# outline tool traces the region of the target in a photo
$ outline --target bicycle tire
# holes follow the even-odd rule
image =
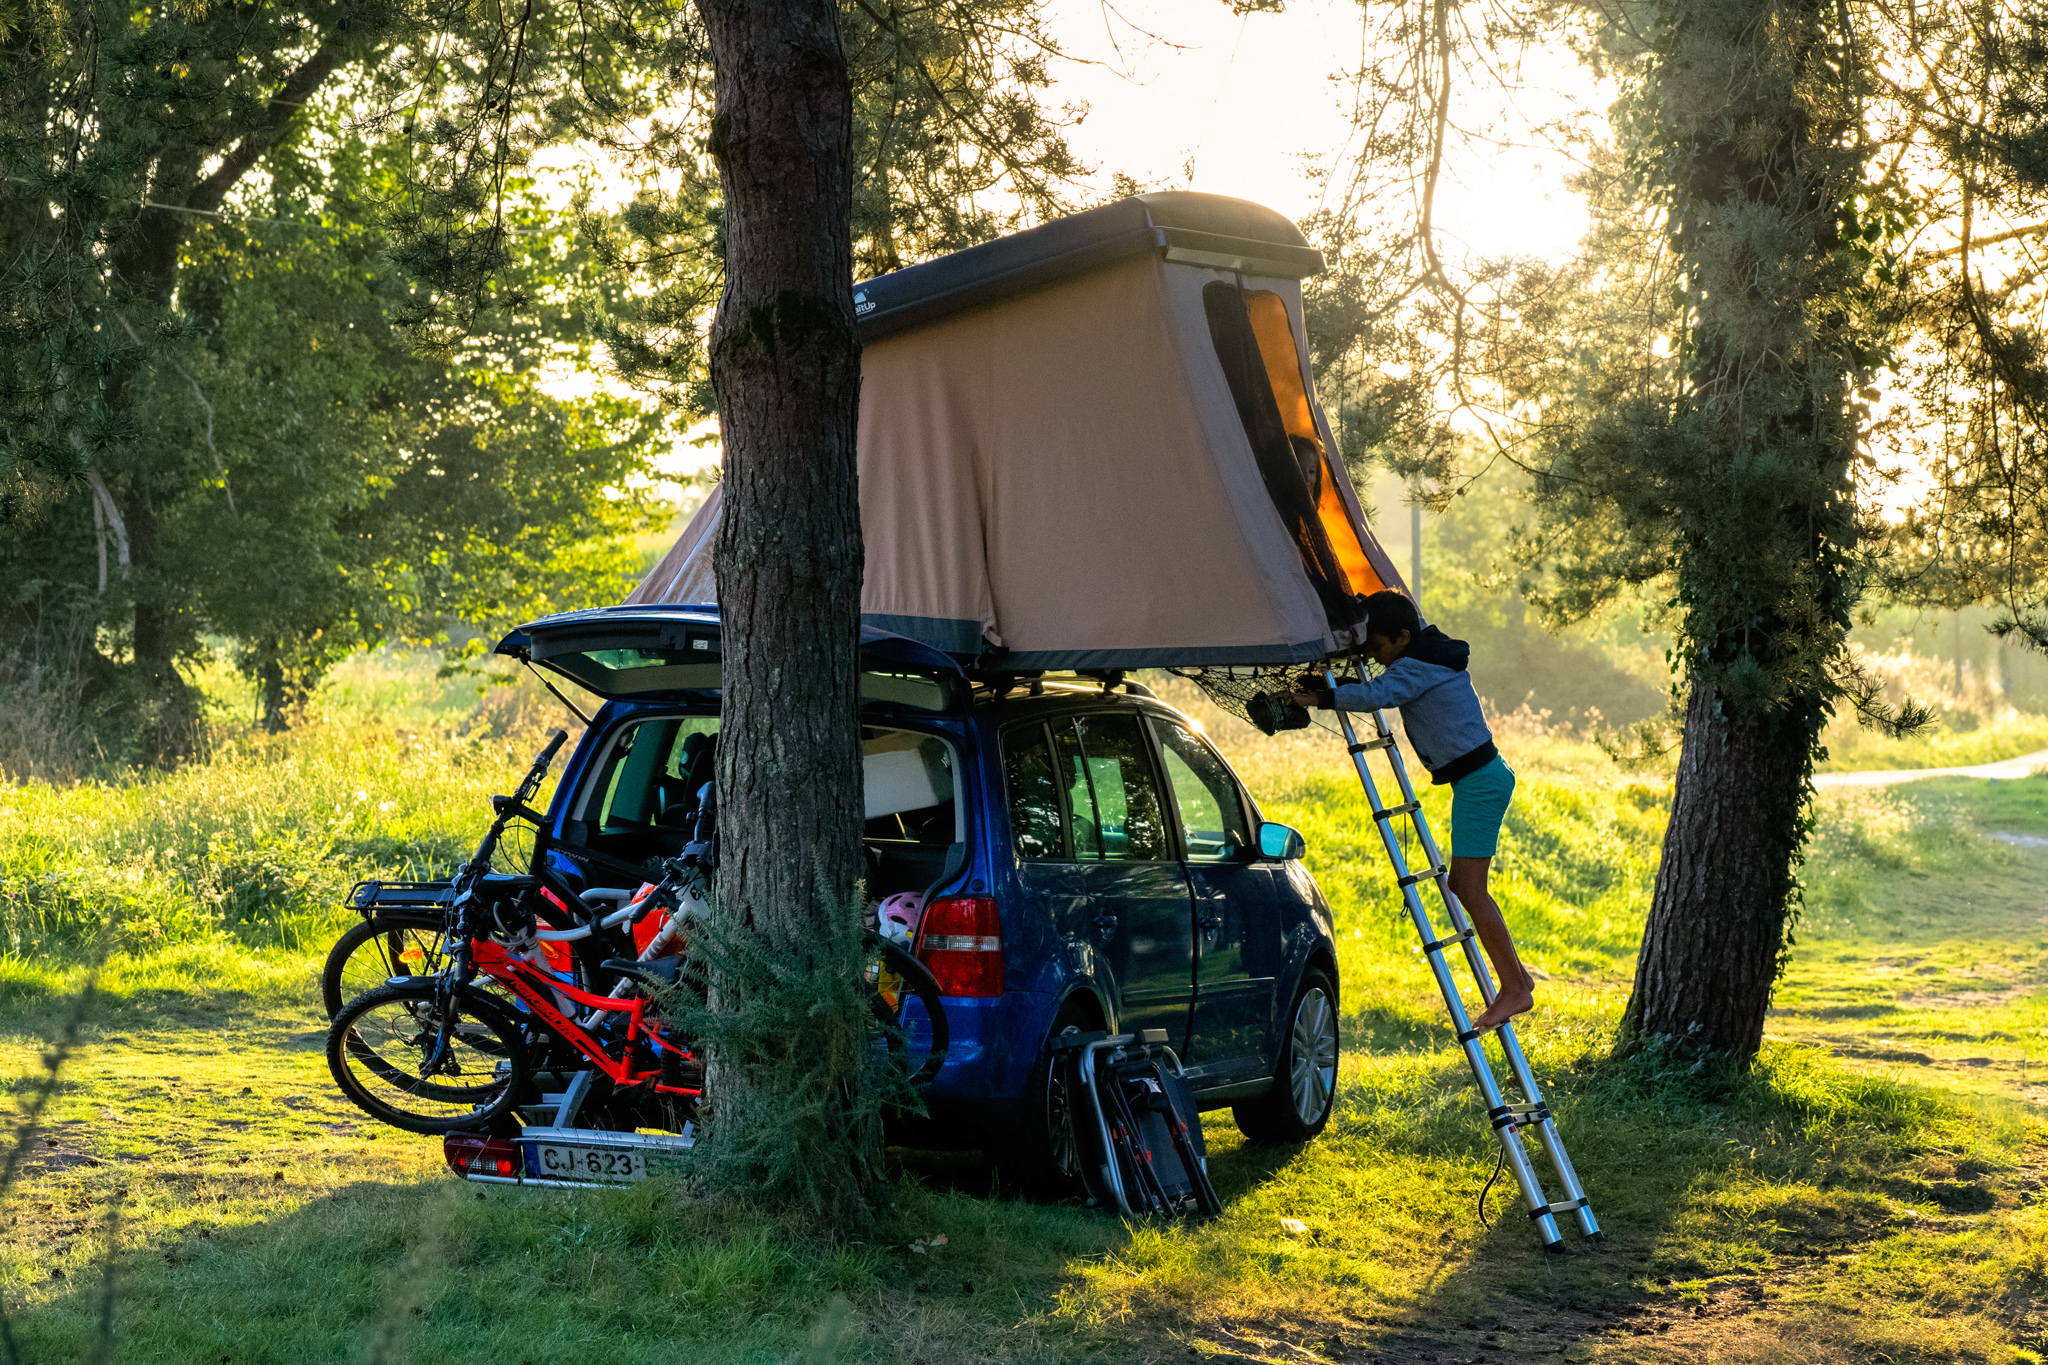
[[[439,979],[426,978],[370,990],[342,1007],[329,1029],[326,1050],[330,1071],[343,1093],[370,1117],[406,1131],[432,1134],[483,1126],[508,1111],[531,1085],[531,1066],[521,1024],[505,1008],[483,993],[464,988],[456,999],[452,1043],[436,1069],[422,1075],[424,1054],[440,1040],[441,1030],[428,1020],[438,1007]],[[480,1085],[448,1084],[434,1077],[462,1076],[464,1064],[474,1068]]]
[[[353,997],[388,984],[395,977],[422,977],[437,970],[446,923],[444,914],[437,912],[380,912],[350,927],[333,945],[324,964],[321,981],[323,1004],[330,1022]]]
[[[910,952],[870,931],[866,944],[868,951],[900,979],[907,991],[893,1007],[871,981],[869,988],[870,1012],[889,1034],[888,1047],[893,1054],[905,1050],[901,1021],[903,1000],[914,996],[923,1005],[931,1030],[931,1047],[916,1070],[906,1076],[908,1084],[919,1087],[934,1079],[943,1066],[950,1044],[950,1031],[939,986],[929,969]]]

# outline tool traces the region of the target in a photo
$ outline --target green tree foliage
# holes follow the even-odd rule
[[[1862,174],[1850,54],[1838,46],[1828,6],[1775,0],[1689,0],[1666,9],[1640,80],[1616,112],[1620,135],[1666,219],[1677,282],[1675,385],[1587,418],[1545,469],[1541,483],[1566,544],[1565,577],[1604,588],[1652,570],[1672,584],[1677,659],[1691,690],[1678,788],[1626,1028],[1637,1036],[1670,1037],[1692,1051],[1748,1058],[1755,1053],[1796,901],[1793,875],[1804,844],[1813,755],[1830,712],[1859,583],[1851,560],[1859,532],[1853,480],[1862,413],[1851,390],[1867,378],[1872,357],[1855,301],[1868,265],[1841,232]]]
[[[1331,329],[1367,372],[1359,440],[1441,502],[1493,466],[1519,465],[1534,479],[1535,507],[1510,542],[1528,590],[1555,622],[1587,618],[1635,591],[1659,596],[1689,717],[1673,816],[1630,1019],[1637,1034],[1673,1034],[1694,1051],[1750,1055],[1795,913],[1809,774],[1821,727],[1838,706],[1894,731],[1914,728],[1924,710],[1886,708],[1847,650],[1847,628],[1873,585],[1950,602],[2004,596],[2010,629],[2026,630],[2025,591],[2043,583],[2037,393],[2039,149],[2043,49],[2039,19],[1990,3],[1914,10],[1842,0],[1658,0],[1556,24],[1622,92],[1606,144],[1589,143],[1578,180],[1596,224],[1578,261],[1447,262],[1429,235],[1440,155],[1460,125],[1451,101],[1554,22],[1547,6],[1411,7],[1391,20],[1410,62],[1375,83],[1354,187],[1406,186],[1420,209],[1407,236],[1378,228],[1404,255],[1354,312],[1371,322],[1408,314],[1411,337]],[[1900,529],[1882,516],[1917,461],[1938,494]],[[1353,209],[1360,235],[1391,218]]]
[[[336,73],[373,52],[393,17],[379,0],[344,0],[263,8],[159,4],[140,7],[77,0],[73,3],[10,6],[0,17],[0,239],[9,247],[0,274],[0,511],[12,525],[38,514],[62,515],[59,501],[90,505],[95,522],[116,543],[115,570],[125,588],[123,631],[148,709],[145,749],[171,757],[192,745],[194,711],[176,664],[184,637],[178,583],[163,561],[162,503],[183,489],[184,468],[150,449],[135,397],[153,355],[183,327],[175,302],[180,251],[192,227],[219,209],[250,173],[291,136],[302,108]]]
[[[852,280],[974,243],[1056,208],[1073,166],[1056,116],[1040,102],[1053,47],[1028,0],[779,4],[764,0],[557,5],[538,0],[498,27],[409,55],[380,75],[382,117],[407,129],[415,149],[394,220],[398,258],[419,288],[408,320],[432,348],[454,348],[531,301],[512,278],[508,180],[543,147],[570,141],[605,152],[638,179],[638,196],[614,224],[593,220],[594,186],[579,204],[597,275],[583,302],[616,372],[690,417],[717,408],[728,455],[718,561],[728,642],[718,775],[722,857],[717,899],[731,931],[757,948],[712,982],[712,1007],[740,1027],[762,1003],[781,1044],[768,1058],[744,1046],[713,1047],[706,1177],[726,1193],[805,1210],[827,1231],[858,1229],[867,1218],[881,1155],[864,1063],[844,1042],[866,1036],[842,955],[817,946],[850,943],[858,888],[857,630],[861,550],[854,482],[858,363]],[[796,695],[774,680],[809,678]]]
[[[1870,66],[1869,106],[1877,163],[1854,230],[1911,341],[1894,349],[1889,363],[1904,400],[1881,413],[1872,436],[1904,484],[1894,498],[1913,497],[1909,517],[1888,536],[1883,578],[1894,595],[1919,604],[1952,607],[1983,603],[1996,607],[1992,629],[2048,651],[2048,340],[2048,259],[2048,19],[2033,9],[1980,1],[1934,7],[1873,7],[1855,12],[1859,36],[1892,58]],[[1933,485],[1915,497],[1921,476]]]
[[[1506,385],[1516,371],[1554,358],[1549,337],[1524,314],[1554,314],[1571,296],[1532,261],[1474,259],[1458,252],[1437,223],[1436,201],[1448,164],[1500,155],[1502,146],[1531,140],[1556,152],[1574,137],[1576,119],[1560,119],[1536,128],[1504,128],[1486,106],[1519,85],[1526,53],[1582,37],[1589,25],[1585,13],[1539,0],[1460,5],[1431,0],[1404,5],[1359,5],[1364,60],[1350,72],[1353,134],[1342,156],[1326,168],[1325,207],[1302,223],[1330,262],[1328,272],[1304,281],[1306,324],[1319,378],[1344,454],[1355,466],[1377,460],[1412,481],[1416,496],[1441,509],[1476,472],[1515,455],[1531,434],[1521,428],[1529,415]],[[1476,425],[1484,432],[1479,461],[1460,431]],[[1278,0],[1234,0],[1238,11],[1281,8]]]
[[[162,757],[162,741],[145,727],[156,698],[120,656],[134,651],[130,612],[149,591],[172,658],[191,654],[204,636],[226,637],[243,669],[261,682],[266,716],[275,726],[327,667],[347,652],[381,640],[432,641],[526,612],[615,600],[629,584],[633,558],[619,537],[645,523],[658,423],[637,405],[600,395],[568,403],[540,391],[541,370],[587,352],[572,305],[590,263],[524,194],[515,207],[518,246],[507,278],[553,304],[528,309],[520,324],[442,356],[420,357],[393,323],[410,296],[385,256],[376,200],[390,193],[389,151],[348,135],[316,111],[310,140],[272,151],[260,196],[245,191],[180,234],[176,293],[120,389],[129,438],[103,456],[112,471],[147,462],[153,539],[149,561],[122,566],[124,545],[91,478],[52,479],[33,515],[17,515],[0,544],[0,561],[15,589],[0,611],[15,645],[59,603],[104,627],[110,647],[83,660],[82,696],[103,752],[118,760]]]
[[[598,266],[580,302],[615,374],[693,419],[714,411],[704,348],[709,313],[723,286],[724,244],[708,44],[695,8],[633,0],[609,0],[600,6],[534,4],[504,30],[477,29],[472,46],[445,45],[390,64],[379,76],[377,103],[383,125],[407,131],[414,149],[393,223],[400,262],[422,287],[411,320],[428,343],[442,346],[525,306],[528,295],[500,281],[516,239],[504,223],[505,178],[544,148],[574,142],[600,152],[635,185],[634,199],[617,215],[594,211],[596,185],[579,198],[579,236]],[[1064,129],[1078,111],[1049,108],[1043,99],[1059,49],[1030,0],[953,0],[917,5],[850,0],[837,11],[854,101],[851,230],[855,278],[866,278],[983,241],[1068,209],[1078,166],[1065,144]]]

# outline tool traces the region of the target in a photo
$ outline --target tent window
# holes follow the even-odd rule
[[[1204,304],[1213,343],[1268,493],[1297,545],[1305,572],[1322,600],[1329,623],[1336,629],[1354,625],[1363,617],[1358,599],[1385,586],[1372,570],[1315,423],[1301,360],[1283,299],[1271,291],[1249,291],[1218,281],[1204,287]]]

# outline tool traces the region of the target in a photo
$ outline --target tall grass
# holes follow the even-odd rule
[[[0,788],[0,951],[17,958],[78,952],[111,916],[119,915],[123,947],[130,951],[229,937],[246,946],[307,951],[332,934],[347,886],[363,876],[424,877],[446,875],[467,852],[488,816],[479,794],[513,780],[529,759],[503,742],[463,740],[327,720],[274,743],[250,739],[220,746],[211,762],[164,774],[64,786],[35,782]]]
[[[1506,760],[1519,770],[1517,788],[1492,868],[1491,884],[1527,962],[1549,977],[1605,983],[1629,975],[1659,854],[1670,797],[1669,778],[1625,774],[1588,742],[1531,733],[1501,741]],[[1159,688],[1169,701],[1194,715],[1248,783],[1266,818],[1294,825],[1305,835],[1307,865],[1331,907],[1337,927],[1347,1009],[1383,1009],[1436,1024],[1442,1008],[1430,1004],[1419,948],[1363,790],[1338,735],[1326,725],[1267,738],[1209,705],[1190,686],[1177,681]],[[1410,757],[1410,771],[1441,854],[1451,853],[1450,788],[1434,786]],[[1400,799],[1388,767],[1375,757],[1372,770],[1382,803]],[[1422,852],[1399,819],[1403,857],[1411,871],[1427,866]],[[1424,902],[1444,926],[1433,894]]]
[[[2009,710],[1990,723],[1970,723],[1968,728],[1957,728],[1950,718],[1941,719],[1930,733],[1901,739],[1886,738],[1846,720],[1837,721],[1824,736],[1829,758],[1819,766],[1822,771],[1861,771],[1961,767],[1996,762],[2048,749],[2048,717]]]

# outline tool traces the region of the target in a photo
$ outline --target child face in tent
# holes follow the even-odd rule
[[[1412,633],[1403,628],[1391,637],[1368,632],[1364,645],[1364,652],[1383,668],[1389,666],[1404,655],[1412,642]]]

